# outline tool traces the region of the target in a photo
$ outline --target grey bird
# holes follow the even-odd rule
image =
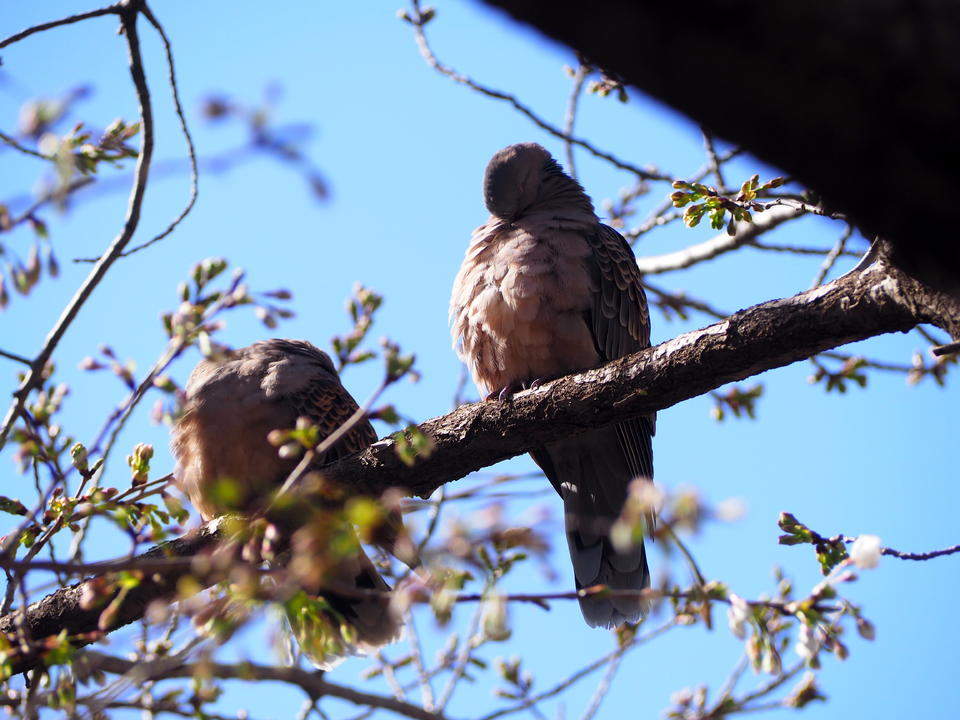
[[[271,431],[295,428],[298,418],[306,417],[318,428],[321,440],[340,428],[359,407],[341,383],[330,356],[306,341],[274,339],[229,352],[221,359],[200,361],[187,382],[185,410],[173,428],[172,449],[177,461],[174,480],[206,521],[227,512],[253,512],[263,509],[297,464],[296,458],[282,458],[267,438]],[[390,613],[387,593],[373,597],[335,595],[320,592],[320,585],[388,591],[388,587],[357,541],[352,551],[303,587],[310,596],[321,597],[335,611],[330,622],[316,623],[307,616],[287,616],[292,630],[307,657],[318,667],[330,668],[347,654],[364,654],[398,637],[399,621]],[[318,467],[362,450],[378,439],[369,421],[361,419],[315,463]],[[336,633],[344,621],[354,630],[349,639],[328,637],[332,629]],[[222,488],[224,481],[232,484],[227,504]]]
[[[590,368],[649,346],[649,316],[640,274],[630,247],[616,230],[600,222],[584,189],[537,143],[521,143],[499,150],[487,165],[483,185],[484,202],[492,216],[474,232],[452,290],[450,317],[455,350],[468,367],[481,394],[502,399],[545,380]],[[614,590],[639,590],[650,585],[649,571],[643,542],[617,550],[610,538],[610,529],[624,505],[630,483],[637,478],[653,481],[652,442],[656,417],[647,416],[595,429],[533,450],[531,454],[563,500],[568,543],[578,590],[602,584]],[[589,626],[612,627],[639,619],[645,607],[639,593],[592,594],[580,599],[582,613]]]

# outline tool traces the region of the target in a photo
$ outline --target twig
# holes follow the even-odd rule
[[[737,701],[738,705],[743,706],[750,702],[768,694],[780,687],[797,674],[805,667],[805,663],[801,661],[790,668],[790,669],[751,692],[745,695]]]
[[[467,631],[464,635],[461,648],[448,681],[435,706],[437,711],[443,712],[452,697],[458,683],[463,676],[470,658],[473,647],[473,642],[479,628],[484,606],[479,604],[470,621]],[[488,586],[485,593],[489,596],[492,587]]]
[[[831,249],[789,245],[778,245],[768,244],[757,240],[750,243],[749,247],[757,250],[802,255],[813,255],[824,256],[831,252]],[[864,253],[848,250],[843,250],[838,254],[843,257],[861,257]]]
[[[570,139],[573,136],[579,101],[586,78],[591,74],[592,68],[582,58],[577,68],[574,72],[572,85],[566,108],[564,127],[563,131],[566,136],[564,143],[567,162],[567,170],[571,177],[577,178],[573,144]]]
[[[406,701],[405,693],[403,688],[397,679],[392,662],[386,657],[382,650],[378,650],[374,656],[380,664],[380,669],[384,677],[391,689],[395,698],[402,701]]]
[[[704,148],[707,154],[710,171],[716,177],[719,189],[726,188],[726,183],[722,171],[722,165],[715,148],[713,135],[705,127],[701,127],[701,131],[704,143]]]
[[[770,209],[761,214],[751,223],[738,223],[735,234],[731,236],[724,232],[705,241],[681,250],[661,255],[637,258],[637,264],[642,274],[657,274],[684,269],[734,250],[751,243],[760,235],[803,215],[805,211],[793,208],[786,209]]]
[[[717,319],[722,319],[728,317],[728,314],[710,305],[704,301],[687,296],[684,292],[672,292],[650,283],[645,280],[642,283],[644,288],[664,299],[665,303],[669,306],[679,306],[688,307],[703,313]]]
[[[187,145],[190,168],[190,188],[188,202],[180,213],[168,226],[164,231],[147,241],[121,253],[121,257],[126,257],[142,250],[158,242],[171,234],[193,209],[198,197],[198,163],[194,144],[181,103],[175,71],[173,52],[170,41],[164,29],[148,6],[144,3],[141,11],[160,36],[164,46],[168,68],[168,81],[171,88],[172,96],[176,114]],[[96,262],[98,258],[77,258],[74,262]]]
[[[46,160],[53,160],[54,158],[26,147],[21,144],[13,137],[1,131],[0,132],[0,139],[21,153],[41,159]]]
[[[960,352],[960,341],[947,344],[932,348],[931,353],[936,356],[942,356],[954,354]]]
[[[36,33],[62,26],[109,14],[121,14],[121,9],[119,5],[112,5],[98,9],[78,14],[30,27],[0,41],[0,49],[4,48]]]
[[[854,229],[853,225],[848,224],[846,229],[837,241],[834,247],[827,253],[817,274],[811,286],[812,288],[819,287],[824,281],[826,277],[838,259],[845,249],[847,242],[851,236]]]
[[[602,677],[587,707],[580,720],[592,720],[609,690],[613,680],[621,664],[623,653],[622,651],[612,656],[607,670]]]
[[[85,303],[132,238],[138,225],[153,152],[154,138],[153,118],[149,92],[144,71],[136,25],[139,8],[136,4],[125,5],[107,8],[29,29],[0,44],[1,47],[39,30],[109,13],[119,13],[127,43],[131,76],[139,105],[141,125],[143,129],[140,151],[137,160],[134,185],[131,190],[124,226],[111,244],[107,252],[94,266],[88,277],[77,291],[46,338],[42,349],[34,359],[30,369],[20,386],[0,428],[0,451],[5,446],[10,430],[19,416],[29,394],[42,380],[43,371],[63,336]]]
[[[678,626],[675,619],[671,620],[646,634],[637,637],[624,647],[607,654],[580,669],[548,690],[526,699],[512,706],[498,710],[483,716],[478,720],[494,720],[525,709],[540,702],[545,699],[556,696],[577,682],[611,661],[615,656],[624,654],[629,650],[647,643],[671,629]]]
[[[699,567],[694,557],[690,551],[674,530],[672,526],[666,524],[665,528],[671,536],[674,542],[686,560],[697,583],[701,587],[706,584],[706,580]]]
[[[958,553],[960,553],[960,545],[956,545],[939,550],[920,553],[912,553],[900,551],[886,547],[882,548],[881,552],[883,555],[895,557],[902,560],[921,561],[925,561]]]
[[[234,679],[246,681],[270,681],[283,682],[300,687],[309,697],[316,698],[325,696],[336,697],[359,706],[369,706],[386,710],[417,720],[443,720],[444,714],[430,711],[396,699],[364,692],[325,680],[323,671],[309,672],[296,667],[276,667],[244,662],[229,664],[203,661],[195,664],[182,664],[176,667],[165,669],[152,679],[173,678],[190,678],[197,674],[204,674],[222,679]],[[114,674],[125,674],[138,666],[136,662],[87,650],[83,655],[92,670],[100,670]]]
[[[419,635],[417,631],[412,612],[408,609],[404,620],[414,668],[416,669],[418,682],[421,692],[421,701],[424,708],[431,712],[435,706],[435,698],[431,682],[423,661],[422,652]]]
[[[944,344],[943,341],[934,336],[931,332],[921,325],[918,325],[915,329],[918,334],[919,334],[928,342],[933,346],[939,346]]]
[[[425,36],[423,16],[421,12],[419,0],[411,0],[413,13],[410,22],[414,29],[415,38],[421,54],[427,63],[437,71],[453,80],[489,97],[507,102],[533,122],[537,126],[559,139],[580,147],[620,169],[632,173],[643,180],[674,181],[672,176],[646,170],[620,159],[612,154],[601,150],[585,140],[567,135],[560,129],[546,121],[518,100],[516,96],[485,86],[441,63],[433,52]]]
[[[32,364],[31,360],[27,358],[17,354],[0,349],[0,356],[19,363],[29,366]]]
[[[750,665],[749,657],[743,654],[726,680],[719,692],[714,707],[718,708],[723,705],[725,701],[735,689],[743,674]]]

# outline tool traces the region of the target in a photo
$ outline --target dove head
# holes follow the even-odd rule
[[[484,177],[483,190],[485,204],[490,213],[496,217],[508,221],[514,219],[537,200],[541,186],[543,170],[550,163],[556,164],[548,151],[537,143],[521,143],[509,146],[497,152],[488,163]]]

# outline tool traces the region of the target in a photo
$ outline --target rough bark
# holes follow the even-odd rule
[[[888,332],[907,331],[919,322],[935,323],[955,336],[960,332],[960,300],[932,291],[881,260],[860,271],[851,273],[821,287],[786,299],[770,301],[738,312],[722,321],[589,371],[567,377],[516,395],[510,402],[487,402],[465,405],[447,415],[424,422],[419,428],[435,442],[432,454],[409,468],[399,460],[391,440],[381,440],[359,455],[326,468],[327,481],[375,493],[387,484],[407,488],[411,493],[426,497],[442,484],[554,440],[623,419],[657,411],[747,377],[809,357],[827,349]]]
[[[129,591],[109,626],[103,628],[97,627],[108,598],[92,607],[85,607],[82,601],[89,579],[61,589],[28,606],[26,613],[16,610],[0,618],[0,631],[6,635],[16,648],[20,639],[33,640],[55,636],[65,628],[70,635],[92,635],[74,643],[79,647],[93,641],[98,631],[110,632],[143,617],[149,604],[155,599],[172,597],[176,591],[178,579],[191,572],[191,564],[183,564],[146,575],[138,586]],[[137,561],[156,561],[173,558],[191,558],[206,549],[212,548],[220,536],[222,523],[219,518],[188,534],[152,548],[128,562],[121,563],[124,568],[129,568]],[[21,672],[37,664],[36,652],[28,651],[13,659],[13,672]]]
[[[932,290],[889,264],[880,250],[872,263],[821,287],[785,299],[770,301],[738,312],[722,321],[590,371],[560,378],[537,389],[520,393],[508,402],[490,401],[465,405],[448,414],[423,423],[419,428],[434,441],[433,453],[409,467],[399,460],[393,439],[380,440],[365,451],[323,469],[324,481],[374,496],[396,485],[424,498],[441,485],[548,442],[615,421],[660,410],[738,380],[809,357],[827,349],[888,332],[907,331],[920,322],[933,323],[960,339],[960,299]],[[26,623],[31,638],[43,638],[66,628],[71,635],[95,631],[102,609],[86,610],[81,607],[82,582],[53,594],[27,608]],[[129,596],[108,631],[141,617],[151,599],[172,597],[177,579],[191,569],[185,562],[147,577]],[[220,531],[216,521],[190,535],[158,547],[139,557],[149,561],[159,558],[188,557],[214,545]],[[9,635],[17,631],[17,612],[0,619],[0,630]],[[34,665],[37,660],[33,655],[16,664],[19,671]],[[325,503],[326,495],[313,498]]]
[[[686,5],[638,0],[597,0],[593,3],[531,0],[484,0],[572,48],[629,83],[673,106],[720,136],[739,144],[820,192],[830,208],[844,211],[867,231],[886,237],[897,245],[896,263],[933,286],[960,291],[960,245],[947,230],[956,224],[954,199],[960,192],[960,90],[960,7],[937,0],[851,0],[847,2],[758,3],[747,0],[702,0]]]

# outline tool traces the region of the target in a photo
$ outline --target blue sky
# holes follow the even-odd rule
[[[208,126],[199,119],[199,100],[214,90],[254,104],[273,81],[284,87],[274,115],[277,123],[311,123],[317,130],[306,152],[331,185],[331,199],[319,204],[293,169],[259,156],[222,175],[201,177],[200,202],[179,231],[156,247],[118,263],[57,350],[58,373],[75,387],[65,409],[64,424],[86,439],[93,436],[100,420],[124,395],[114,377],[82,374],[76,365],[102,342],[147,368],[165,342],[158,315],[176,305],[175,286],[201,257],[222,256],[247,270],[254,289],[291,288],[297,317],[281,326],[281,334],[322,344],[347,328],[342,302],[357,281],[387,296],[376,328],[417,353],[423,380],[392,390],[391,401],[421,421],[447,411],[460,367],[450,348],[446,317],[449,289],[472,229],[486,218],[479,191],[483,166],[495,150],[512,142],[538,140],[562,159],[562,146],[505,105],[471,92],[432,71],[419,57],[410,30],[394,16],[400,2],[254,4],[169,1],[154,8],[173,41],[181,87],[201,157],[244,143],[243,130]],[[706,574],[729,581],[745,597],[772,588],[771,568],[778,563],[805,588],[818,580],[810,550],[777,546],[777,512],[787,509],[823,533],[876,533],[889,546],[922,551],[956,543],[956,448],[960,422],[955,377],[944,391],[928,381],[909,388],[900,374],[871,373],[868,388],[837,396],[805,382],[811,367],[803,363],[765,374],[757,421],[712,421],[709,398],[695,399],[660,413],[655,447],[657,482],[668,488],[695,485],[709,501],[743,497],[750,511],[735,525],[712,525],[690,542]],[[920,565],[886,559],[849,590],[878,628],[874,644],[850,637],[851,658],[843,664],[828,658],[822,685],[831,702],[806,709],[805,717],[952,717],[959,698],[954,599],[960,591],[960,561],[955,557]],[[33,96],[55,96],[81,83],[95,89],[74,114],[96,128],[136,114],[122,43],[110,18],[34,37],[3,52],[0,129],[14,130],[20,103]],[[439,58],[484,83],[514,93],[551,121],[561,124],[570,81],[561,69],[573,55],[478,4],[447,1],[428,29]],[[720,624],[718,631],[684,630],[629,655],[599,717],[656,716],[678,688],[704,681],[716,687],[737,659],[738,645]],[[87,271],[68,259],[97,254],[119,229],[126,196],[117,192],[81,201],[67,216],[45,215],[64,272],[0,314],[0,348],[31,355]],[[577,133],[626,158],[684,176],[703,163],[700,133],[691,122],[634,91],[628,104],[588,95],[582,101]],[[730,311],[805,289],[820,262],[748,250],[655,282],[688,292]],[[542,689],[613,646],[610,635],[585,627],[574,604],[556,603],[552,612],[517,607],[515,640],[483,655],[524,653]],[[170,104],[160,45],[146,26],[141,29],[158,127],[156,159],[182,158],[184,149]],[[138,238],[146,239],[176,215],[188,195],[185,175],[151,181]],[[74,1],[27,3],[4,0],[0,34],[89,7]],[[235,687],[229,702],[249,707],[252,717],[292,717],[300,700],[264,687]],[[630,184],[630,177],[580,152],[580,178],[597,204]],[[0,155],[0,198],[15,197],[34,186],[39,164],[5,150]],[[156,469],[168,469],[166,429],[150,424],[148,401],[121,437],[119,458],[138,440],[157,446]],[[651,255],[710,238],[710,229],[675,226],[647,235],[636,252]],[[912,334],[875,338],[850,350],[903,363],[925,344]],[[829,247],[842,229],[818,219],[804,219],[774,237],[780,242]],[[487,685],[468,688],[450,706],[451,717],[470,717],[496,703]],[[514,581],[514,590],[561,589],[572,583],[559,532],[556,587],[535,574]],[[239,346],[272,334],[250,317],[231,315],[224,338]],[[654,312],[654,343],[709,322],[703,317],[671,324]],[[578,716],[596,686],[593,677],[563,697],[565,716]],[[358,367],[344,377],[353,394],[363,398],[376,386],[377,372]],[[777,172],[747,157],[726,170],[734,181]],[[263,657],[263,632],[244,636],[237,652]],[[7,457],[4,494],[16,495],[29,481],[15,474]],[[350,661],[331,677],[360,685],[361,662]],[[24,229],[2,239],[24,254],[32,238]],[[521,457],[503,467],[529,471],[533,463]],[[4,387],[12,387],[14,366],[1,365]],[[643,207],[658,203],[667,188],[656,188]],[[174,372],[184,379],[193,357]],[[655,551],[654,566],[669,562]],[[526,503],[507,508],[520,516]]]

